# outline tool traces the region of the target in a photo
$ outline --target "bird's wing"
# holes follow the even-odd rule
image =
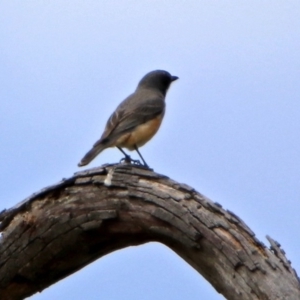
[[[111,141],[116,139],[122,135],[132,130],[136,127],[154,118],[158,115],[164,112],[165,106],[164,96],[157,95],[153,98],[148,97],[142,99],[138,101],[132,101],[134,94],[123,101],[118,107],[115,111],[110,117],[107,123],[103,134],[101,138],[94,146],[95,146],[106,141]]]
[[[154,118],[164,112],[165,107],[165,103],[163,98],[155,98],[153,99],[149,99],[146,101],[140,101],[139,105],[134,106],[131,111],[126,112],[116,128],[112,131],[111,135],[118,135],[119,133],[123,134],[132,130],[136,127]]]

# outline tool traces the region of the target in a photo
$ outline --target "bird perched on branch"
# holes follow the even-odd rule
[[[130,150],[136,150],[142,160],[145,167],[149,167],[148,166],[138,149],[151,139],[159,129],[165,112],[165,99],[167,91],[171,83],[179,78],[177,76],[173,76],[166,71],[160,70],[156,70],[146,74],[140,81],[134,93],[129,96],[122,102],[119,105],[108,120],[104,131],[100,139],[95,143],[90,151],[83,157],[78,166],[83,166],[89,163],[99,154],[105,149],[111,147],[117,147],[125,156],[124,160],[127,162],[137,162],[131,159],[129,155],[125,153],[122,148],[126,148]]]

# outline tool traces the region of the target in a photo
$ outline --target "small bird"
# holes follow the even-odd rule
[[[99,154],[105,149],[111,147],[117,147],[125,156],[124,160],[127,162],[138,162],[131,159],[129,155],[125,153],[122,148],[126,148],[130,150],[136,150],[142,160],[145,167],[149,167],[148,166],[138,149],[151,139],[159,129],[165,112],[165,97],[170,84],[179,78],[176,76],[172,76],[169,72],[161,70],[156,70],[146,74],[140,81],[134,93],[129,96],[123,101],[119,105],[108,120],[104,131],[100,139],[95,143],[90,151],[83,157],[78,166],[83,166],[89,163]]]

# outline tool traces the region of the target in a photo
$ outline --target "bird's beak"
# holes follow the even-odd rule
[[[176,76],[171,76],[171,80],[172,82],[180,78]]]

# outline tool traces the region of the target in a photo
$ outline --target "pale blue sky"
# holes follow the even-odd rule
[[[145,73],[157,69],[164,69],[181,78],[172,85],[167,97],[167,112],[160,131],[141,151],[149,165],[158,172],[188,184],[241,217],[265,244],[266,233],[280,242],[296,270],[300,273],[299,243],[300,173],[300,1],[204,1],[198,0],[94,1],[0,1],[0,91],[1,173],[0,177],[1,209],[10,207],[36,191],[78,171],[77,164],[83,155],[100,136],[107,119],[118,103],[134,90],[139,80]],[[103,258],[72,276],[30,298],[36,300],[65,299],[102,299],[111,300],[170,299],[175,300],[222,299],[199,274],[167,248],[156,243],[119,251]],[[108,149],[87,167],[116,162],[122,157],[117,149]]]

